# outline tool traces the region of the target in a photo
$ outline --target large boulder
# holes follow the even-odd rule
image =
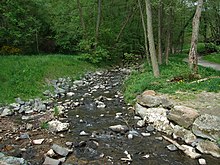
[[[137,103],[136,102],[135,108],[135,112],[141,116],[147,123],[152,123],[153,126],[159,131],[160,131],[164,132],[168,134],[172,134],[172,129],[170,125],[169,126],[169,121],[166,116],[168,110],[163,108],[146,108]]]
[[[220,149],[216,143],[206,140],[202,141],[200,141],[197,146],[196,148],[202,153],[209,154],[213,155],[212,156],[220,158]]]
[[[169,120],[173,121],[181,126],[185,127],[186,128],[187,128],[192,125],[194,121],[199,115],[199,113],[194,109],[184,106],[174,106],[174,108],[169,112],[168,116],[167,116]]]
[[[209,139],[215,141],[216,141],[220,139],[220,117],[207,114],[203,114],[205,115],[202,115],[195,120],[192,127],[192,130],[195,135],[200,137]]]
[[[170,108],[174,105],[171,102],[164,97],[160,96],[156,96],[154,91],[146,91],[141,94],[142,95],[137,96],[137,103],[138,103],[143,106],[146,107],[150,108],[157,107],[161,106],[165,108]]]

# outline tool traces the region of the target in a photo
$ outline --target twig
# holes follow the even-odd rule
[[[190,84],[197,83],[205,81],[216,78],[220,78],[220,76],[212,76],[210,77],[209,77],[198,80],[191,82],[190,83]]]

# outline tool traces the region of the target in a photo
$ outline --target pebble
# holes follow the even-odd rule
[[[198,160],[200,165],[206,165],[206,160],[202,158]]]
[[[90,134],[85,132],[86,131],[81,131],[79,135],[82,136],[88,136]]]
[[[133,139],[133,135],[132,134],[128,134],[128,139]]]
[[[45,154],[50,157],[56,156],[55,155],[55,151],[54,153],[53,149],[51,149]]]
[[[140,120],[137,122],[137,126],[140,127],[144,127],[145,125],[145,120]]]
[[[141,135],[145,137],[148,137],[152,134],[148,133],[141,133]]]
[[[155,137],[156,140],[158,140],[162,141],[163,139],[163,137]]]
[[[34,143],[32,144],[38,145],[42,144],[44,140],[45,139],[38,139],[31,141]]]
[[[154,127],[152,125],[148,125],[146,129],[148,129],[146,130],[150,132],[154,131]]]
[[[73,144],[73,142],[66,142],[66,144],[65,142],[66,146],[71,147]]]
[[[148,158],[151,156],[148,154],[147,154],[141,157],[148,159],[146,158]]]
[[[179,149],[173,144],[171,144],[167,146],[168,150],[173,151],[177,151]]]
[[[44,163],[43,161],[43,165],[59,165],[60,164],[60,160],[53,159],[48,157],[46,157]]]

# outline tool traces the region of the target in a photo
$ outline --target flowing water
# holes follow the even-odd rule
[[[74,95],[70,97],[66,97],[59,100],[60,104],[65,104],[70,102],[67,117],[64,122],[70,122],[70,131],[66,132],[63,132],[64,137],[62,138],[55,134],[47,133],[41,130],[30,132],[31,138],[40,138],[53,139],[52,143],[45,142],[43,145],[35,146],[29,144],[28,141],[16,141],[16,143],[10,138],[2,144],[0,144],[1,149],[7,148],[7,146],[18,147],[24,147],[27,149],[21,152],[22,151],[5,152],[10,155],[23,157],[34,165],[40,165],[44,160],[43,154],[47,152],[52,144],[58,142],[63,146],[65,146],[65,142],[73,142],[73,152],[67,156],[65,163],[66,165],[70,164],[79,165],[85,164],[98,165],[117,165],[122,164],[145,165],[199,165],[198,160],[193,160],[180,151],[169,151],[166,146],[170,144],[170,143],[161,138],[161,133],[154,130],[150,131],[147,137],[141,135],[141,133],[147,133],[147,127],[137,128],[137,119],[132,108],[124,102],[121,92],[122,83],[128,73],[126,69],[113,69],[111,70],[87,74],[81,83],[73,88]],[[109,129],[108,127],[119,124],[128,126],[130,133],[133,137],[128,138],[128,132],[115,132]],[[215,165],[219,164],[219,159],[206,155],[201,156],[206,159],[208,165]],[[79,135],[83,133],[85,135]]]

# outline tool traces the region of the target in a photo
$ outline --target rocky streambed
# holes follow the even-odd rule
[[[138,102],[135,109],[130,105],[126,104],[120,91],[121,85],[125,77],[130,73],[130,69],[124,69],[117,68],[107,71],[101,71],[87,74],[81,80],[73,81],[68,78],[61,78],[50,82],[55,91],[45,91],[44,94],[48,96],[48,100],[34,99],[27,101],[16,99],[16,103],[11,104],[0,108],[1,119],[0,132],[0,164],[31,164],[35,165],[46,164],[56,165],[57,164],[64,164],[68,165],[75,164],[140,164],[163,165],[183,165],[187,164],[194,165],[207,163],[208,164],[219,164],[219,158],[210,155],[202,154],[197,150],[199,156],[193,159],[186,155],[179,145],[185,143],[191,146],[196,145],[200,138],[190,136],[185,139],[176,132],[171,132],[176,127],[183,127],[171,123],[166,117],[168,112],[173,109],[173,105],[167,100],[156,95],[151,91],[146,92],[137,98]],[[172,137],[166,134],[175,135],[176,141],[169,141]],[[215,152],[218,153],[219,149],[218,147]],[[147,113],[149,110],[154,113]],[[186,134],[184,129],[182,134]],[[155,112],[150,108],[154,108]],[[159,114],[155,113],[157,110]]]

